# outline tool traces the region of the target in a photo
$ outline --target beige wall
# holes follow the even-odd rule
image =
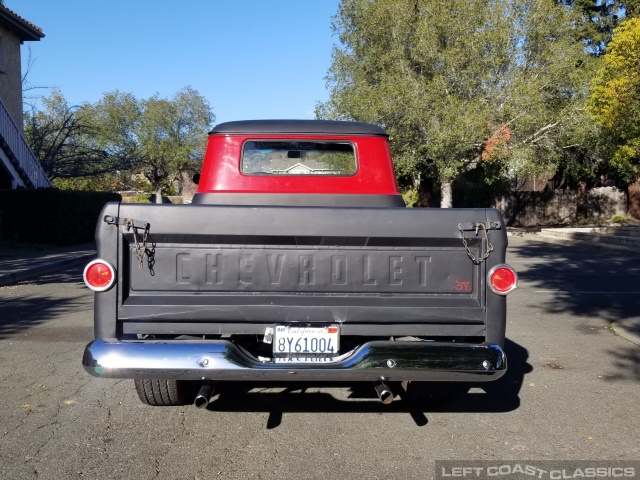
[[[12,33],[0,27],[0,47],[2,50],[0,53],[0,98],[11,116],[22,133],[23,130],[23,115],[22,92],[20,50],[20,40]]]

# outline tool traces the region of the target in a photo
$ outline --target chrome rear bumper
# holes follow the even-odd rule
[[[96,377],[115,378],[206,380],[343,381],[377,380],[383,377],[390,381],[414,380],[419,381],[461,381],[478,382],[496,380],[504,374],[507,367],[505,354],[499,346],[491,344],[457,344],[434,342],[375,341],[363,344],[345,359],[334,363],[295,363],[279,364],[260,361],[229,341],[219,340],[206,342],[168,341],[160,343],[138,342],[107,342],[103,340],[95,340],[86,347],[83,358],[83,366],[88,373]]]

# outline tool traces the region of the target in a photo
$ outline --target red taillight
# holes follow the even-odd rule
[[[491,269],[488,275],[488,283],[491,290],[498,295],[506,295],[517,287],[517,273],[508,265],[502,264],[496,266]]]
[[[114,268],[108,263],[103,260],[98,259],[91,262],[85,267],[84,274],[84,280],[86,285],[92,290],[100,292],[105,291],[112,287],[115,282],[116,277]]]

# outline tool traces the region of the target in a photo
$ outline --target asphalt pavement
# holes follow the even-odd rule
[[[638,403],[640,348],[610,331],[611,321],[640,316],[640,255],[630,250],[605,249],[598,245],[526,235],[510,237],[506,260],[520,272],[519,288],[508,296],[507,337],[505,349],[510,367],[501,379],[460,390],[447,404],[407,402],[398,387],[394,400],[386,406],[379,401],[370,382],[360,384],[219,382],[212,402],[202,410],[192,405],[156,408],[140,404],[132,381],[90,377],[80,364],[85,346],[93,339],[93,293],[82,284],[80,265],[0,289],[0,479],[81,479],[136,480],[213,479],[266,480],[330,478],[432,480],[437,460],[484,460],[498,466],[543,459],[555,466],[571,461],[594,460],[601,467],[640,458]],[[560,476],[529,477],[544,480]]]
[[[586,246],[601,252],[612,251],[640,252],[640,224],[635,223],[624,226],[590,227],[543,228],[539,230],[509,229],[509,236],[519,236],[526,235],[542,241],[564,245]],[[611,328],[616,334],[640,346],[640,316],[631,316],[612,319]],[[619,275],[625,275],[624,265],[616,266],[612,268],[619,268]],[[640,291],[636,288],[637,294],[640,295]]]
[[[45,249],[11,247],[0,245],[0,287],[38,278],[44,275],[61,271],[69,267],[82,265],[87,263],[96,256],[95,243]],[[533,236],[539,240],[552,243],[584,245],[592,244],[604,249],[633,251],[640,252],[640,224],[630,224],[625,226],[527,229],[509,228],[507,233],[511,236]],[[622,319],[612,322],[611,328],[619,335],[640,346],[640,320],[636,317]]]
[[[7,246],[0,243],[0,287],[38,278],[46,274],[58,272],[69,267],[87,263],[96,256],[96,250],[95,243],[90,243],[63,247],[37,248],[24,248],[17,246]]]

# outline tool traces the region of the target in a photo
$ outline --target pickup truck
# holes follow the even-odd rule
[[[516,287],[517,275],[505,261],[507,238],[503,219],[496,209],[448,209],[406,208],[395,180],[387,133],[378,126],[355,122],[300,120],[265,120],[222,123],[211,130],[195,197],[190,205],[107,203],[99,217],[96,232],[98,258],[85,267],[84,282],[95,291],[95,339],[85,349],[82,366],[95,377],[133,379],[141,401],[149,405],[208,404],[218,381],[316,382],[372,382],[380,399],[388,404],[401,387],[403,396],[420,401],[458,382],[484,382],[499,379],[507,369],[505,353],[506,294]]]

